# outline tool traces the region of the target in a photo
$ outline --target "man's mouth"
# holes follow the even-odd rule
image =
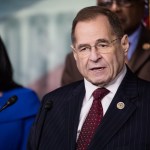
[[[105,69],[105,67],[94,67],[89,70],[96,71],[100,71]]]

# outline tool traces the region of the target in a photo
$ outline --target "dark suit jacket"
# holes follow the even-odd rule
[[[148,81],[150,81],[150,31],[147,29],[143,27],[142,28],[142,33],[141,31],[139,42],[136,48],[135,52],[132,57],[130,61],[129,60],[128,65],[133,72],[139,77]],[[79,72],[77,68],[76,63],[73,56],[72,52],[67,55],[66,60],[64,71],[62,77],[62,85],[65,85],[72,82],[80,80],[83,78],[81,74]]]
[[[97,130],[95,135],[92,140],[91,144],[89,146],[88,150],[150,150],[150,83],[142,80],[136,77],[128,70],[126,75],[118,89],[116,94],[111,103]],[[79,121],[79,117],[81,109],[82,103],[85,94],[84,81],[79,81],[74,83],[60,88],[46,95],[43,100],[43,104],[31,132],[28,145],[28,150],[38,150],[37,144],[40,150],[75,150],[77,130]],[[122,101],[125,105],[124,109],[117,109],[117,103]],[[47,107],[47,103],[52,101],[53,103],[51,109],[46,112],[45,107]]]

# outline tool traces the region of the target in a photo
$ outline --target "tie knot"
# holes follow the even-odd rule
[[[110,91],[105,88],[100,88],[96,89],[93,93],[93,96],[95,100],[100,100],[109,93],[109,92]]]

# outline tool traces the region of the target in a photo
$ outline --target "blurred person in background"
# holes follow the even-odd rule
[[[5,46],[1,38],[0,39],[0,149],[3,150],[26,150],[26,145],[30,129],[31,126],[35,118],[35,116],[38,110],[40,105],[40,101],[35,92],[29,89],[23,87],[15,82],[14,83],[13,76],[13,72],[10,60],[9,59]],[[15,97],[16,102],[10,106],[8,108],[6,105],[8,101],[9,100],[14,98]]]
[[[116,14],[119,18],[121,22],[121,24],[126,34],[128,34],[130,46],[128,51],[127,60],[128,65],[133,72],[139,77],[146,80],[150,81],[150,74],[149,76],[150,68],[150,30],[144,26],[143,19],[144,18],[145,6],[148,7],[148,2],[143,0],[97,0],[97,4],[98,6],[102,6],[107,8]],[[82,75],[79,72],[76,66],[76,63],[73,56],[72,52],[67,55],[65,63],[65,67],[63,73],[61,82],[63,86],[69,83],[83,79]]]

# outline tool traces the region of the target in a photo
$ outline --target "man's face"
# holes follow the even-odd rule
[[[109,0],[97,0],[97,5],[101,6],[102,5],[110,10],[115,13],[116,13],[120,20],[123,28],[126,34],[132,34],[134,31],[139,25],[140,24],[143,17],[144,11],[144,2],[143,4],[142,0],[115,0],[117,1]]]
[[[75,35],[76,41],[73,46],[73,51],[77,66],[81,74],[89,81],[95,85],[104,85],[113,80],[118,74],[121,70],[123,68],[126,55],[128,48],[128,39],[126,35],[124,35],[121,39],[117,37],[116,36],[113,32],[111,27],[106,17],[104,16],[100,16],[90,21],[78,22],[75,29]],[[106,53],[102,53],[98,49],[93,46],[100,42],[101,44],[100,49],[105,49],[105,51],[109,51]],[[92,46],[90,51],[89,52],[88,47]],[[112,43],[108,45],[108,43]]]

